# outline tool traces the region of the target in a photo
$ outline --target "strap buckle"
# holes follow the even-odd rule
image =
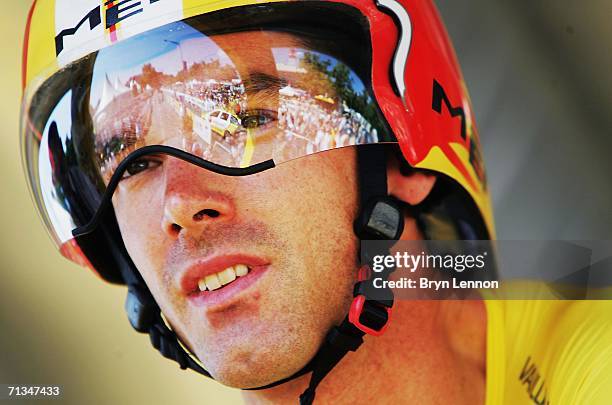
[[[375,301],[369,300],[368,301],[364,295],[358,295],[352,302],[349,313],[349,321],[356,327],[367,334],[375,336],[381,336],[387,329],[391,315],[391,308],[380,304]]]
[[[388,326],[391,315],[391,308],[392,302],[380,302],[377,300],[368,299],[360,287],[361,282],[367,280],[370,274],[370,270],[368,266],[362,266],[359,270],[358,278],[360,282],[356,287],[355,292],[355,297],[351,305],[348,318],[351,323],[360,330],[367,334],[375,336],[379,336],[383,334]]]

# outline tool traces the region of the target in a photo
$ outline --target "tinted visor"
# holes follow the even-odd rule
[[[74,74],[66,75],[67,85],[49,87],[62,89],[60,94],[54,94],[43,124],[26,139],[26,158],[36,197],[48,223],[61,244],[71,238],[74,228],[92,226],[101,206],[110,204],[110,196],[119,182],[146,172],[156,162],[150,156],[170,154],[220,173],[236,175],[248,174],[315,153],[341,147],[391,141],[370,90],[370,52],[367,30],[360,35],[332,32],[317,24],[264,23],[239,31],[216,27],[212,21],[229,21],[236,18],[202,16],[166,25],[128,39],[84,58],[70,67]],[[38,107],[32,103],[31,116],[41,116],[34,111]]]
[[[122,160],[136,149],[149,145],[166,145],[178,148],[216,164],[231,167],[246,167],[272,159],[277,164],[313,153],[338,147],[378,142],[378,129],[364,115],[346,104],[360,100],[364,106],[372,102],[362,81],[353,70],[335,57],[311,48],[306,38],[285,32],[252,31],[206,36],[186,23],[180,22],[163,27],[146,35],[100,51],[94,64],[89,103],[93,125],[94,147],[100,172],[107,180]]]

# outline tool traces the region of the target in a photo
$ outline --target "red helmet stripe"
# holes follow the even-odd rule
[[[30,31],[30,27],[33,14],[36,4],[36,0],[35,0],[30,8],[27,19],[25,31],[24,36],[24,41],[22,53],[22,91],[25,90],[26,82],[27,68],[28,50]]]

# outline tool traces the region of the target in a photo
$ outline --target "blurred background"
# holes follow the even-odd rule
[[[612,239],[612,159],[608,156],[612,149],[612,35],[612,3],[608,0],[525,0],[503,1],[471,0],[436,0],[454,43],[472,99],[481,138],[499,239]]]
[[[489,0],[436,0],[456,47],[476,113],[494,203],[498,239],[612,239],[612,145],[612,23],[612,3],[608,0],[515,0],[511,2],[493,2]],[[190,404],[240,403],[240,394],[190,372],[183,372],[149,348],[148,337],[133,333],[123,313],[124,288],[105,286],[94,276],[61,257],[47,236],[31,202],[19,158],[18,125],[20,92],[21,44],[30,0],[2,0],[3,10],[0,17],[3,57],[0,72],[2,137],[0,143],[1,196],[0,214],[4,232],[0,246],[2,278],[0,285],[0,384],[60,384],[65,389],[62,403],[75,404],[173,403]]]

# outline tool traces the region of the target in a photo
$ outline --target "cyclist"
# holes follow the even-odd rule
[[[485,378],[498,369],[489,368],[491,313],[482,301],[397,301],[372,298],[366,269],[359,260],[365,239],[491,239],[493,234],[490,205],[474,119],[454,54],[434,6],[428,1],[181,1],[75,2],[38,0],[30,15],[26,45],[23,140],[25,160],[33,193],[47,226],[64,255],[95,270],[106,281],[128,285],[126,309],[133,328],[150,335],[153,346],[166,357],[229,386],[245,389],[247,398],[255,402],[314,401],[370,402],[479,403],[496,397]],[[214,111],[237,117],[237,130],[219,136],[209,116]],[[392,306],[395,324],[387,330]]]

